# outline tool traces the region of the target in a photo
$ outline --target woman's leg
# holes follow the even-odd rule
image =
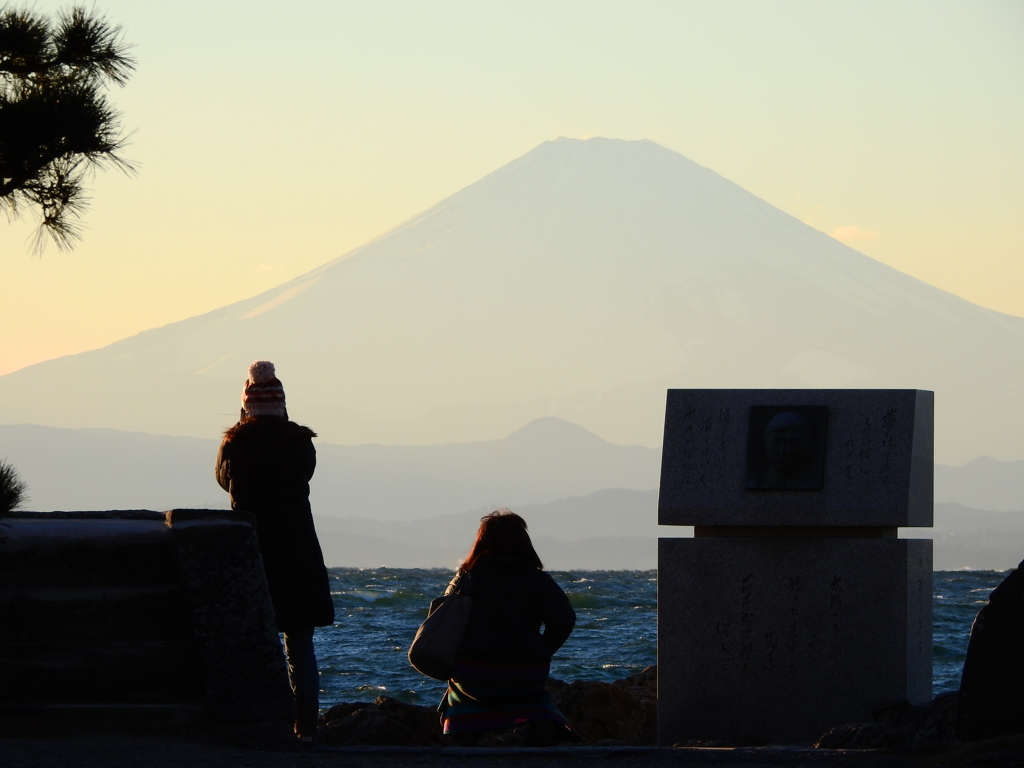
[[[315,738],[319,713],[319,676],[313,642],[314,629],[305,630],[293,631],[284,634],[284,648],[288,666],[289,677],[296,704],[296,714],[295,731],[300,738]]]

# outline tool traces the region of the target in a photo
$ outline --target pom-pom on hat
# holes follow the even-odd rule
[[[276,377],[274,364],[270,361],[260,360],[252,363],[249,368],[249,377],[245,382],[242,397],[242,409],[244,416],[273,416],[286,417],[285,396],[282,384]]]

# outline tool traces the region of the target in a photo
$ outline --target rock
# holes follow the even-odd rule
[[[656,740],[657,718],[657,666],[651,666],[632,676],[610,683],[594,681],[578,681],[567,683],[553,679],[548,681],[548,689],[556,706],[562,711],[585,744],[611,743],[635,745],[654,744]]]
[[[652,665],[631,676],[625,678],[616,682],[628,688],[638,688],[643,690],[645,695],[652,696],[657,699],[658,683],[658,669],[657,665]]]
[[[563,682],[552,678],[547,682],[547,691],[586,745],[639,745],[655,743],[657,712],[657,666],[651,666],[634,675],[611,683],[592,681]],[[442,729],[436,709],[407,704],[381,695],[373,703],[352,702],[335,705],[321,715],[318,733],[322,744],[349,745],[437,746],[443,743]],[[525,729],[519,728],[496,734],[486,734],[481,738],[480,746],[523,746]]]
[[[386,696],[381,696],[371,703],[360,702],[338,704],[322,714],[318,734],[321,743],[337,745],[375,745],[438,746],[442,745],[442,731],[436,708],[411,705]]]
[[[834,727],[821,737],[813,746],[817,748],[830,749],[869,749],[905,746],[907,742],[905,734],[900,730],[888,728],[876,723],[863,723],[859,724],[847,724]]]
[[[954,730],[956,722],[958,692],[949,692],[936,697],[929,703],[915,706],[904,700],[881,702],[873,708],[872,715],[875,722],[836,726],[823,735],[813,746],[818,748],[839,749],[861,749],[927,745],[953,742],[957,740]]]
[[[987,604],[980,610],[973,624],[962,674],[957,729],[957,735],[966,741],[986,739],[1024,732],[1024,656],[1021,652],[1024,634],[1024,562],[1005,578],[991,593]]]

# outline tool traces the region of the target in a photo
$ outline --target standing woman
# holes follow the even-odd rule
[[[575,738],[564,715],[556,707],[545,689],[552,655],[566,642],[575,624],[575,613],[562,589],[545,571],[531,541],[524,519],[508,510],[498,510],[484,517],[470,552],[448,588],[473,597],[470,623],[457,657],[449,687],[438,708],[446,735],[456,744],[473,746],[484,732],[498,732],[527,724],[526,745],[543,746]]]
[[[231,495],[231,509],[253,513],[256,520],[256,529],[278,630],[283,633],[290,681],[296,704],[295,734],[304,741],[312,741],[317,733],[319,678],[313,644],[314,627],[333,624],[334,612],[327,573],[314,527],[309,501],[309,482],[314,472],[316,461],[312,430],[288,420],[283,388],[270,361],[256,361],[249,368],[249,377],[244,385],[240,421],[226,432],[217,457],[216,474],[219,485]]]

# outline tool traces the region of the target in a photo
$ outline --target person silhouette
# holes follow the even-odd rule
[[[309,500],[309,482],[315,470],[316,454],[312,441],[315,432],[288,419],[283,388],[270,361],[255,361],[249,368],[249,376],[243,387],[240,421],[225,432],[216,461],[216,478],[221,487],[231,495],[231,509],[253,513],[277,628],[283,634],[289,677],[296,704],[295,732],[299,738],[310,743],[315,738],[319,711],[319,676],[313,642],[314,627],[333,624],[334,612],[327,572],[312,518]]]
[[[556,707],[544,686],[549,678],[551,657],[571,635],[576,617],[566,594],[545,570],[533,546],[524,519],[504,508],[482,518],[474,544],[448,588],[473,598],[471,617],[445,694],[438,708],[444,732],[452,746],[476,746],[482,734],[524,726],[526,746],[550,746],[558,742],[579,740],[563,713]]]

